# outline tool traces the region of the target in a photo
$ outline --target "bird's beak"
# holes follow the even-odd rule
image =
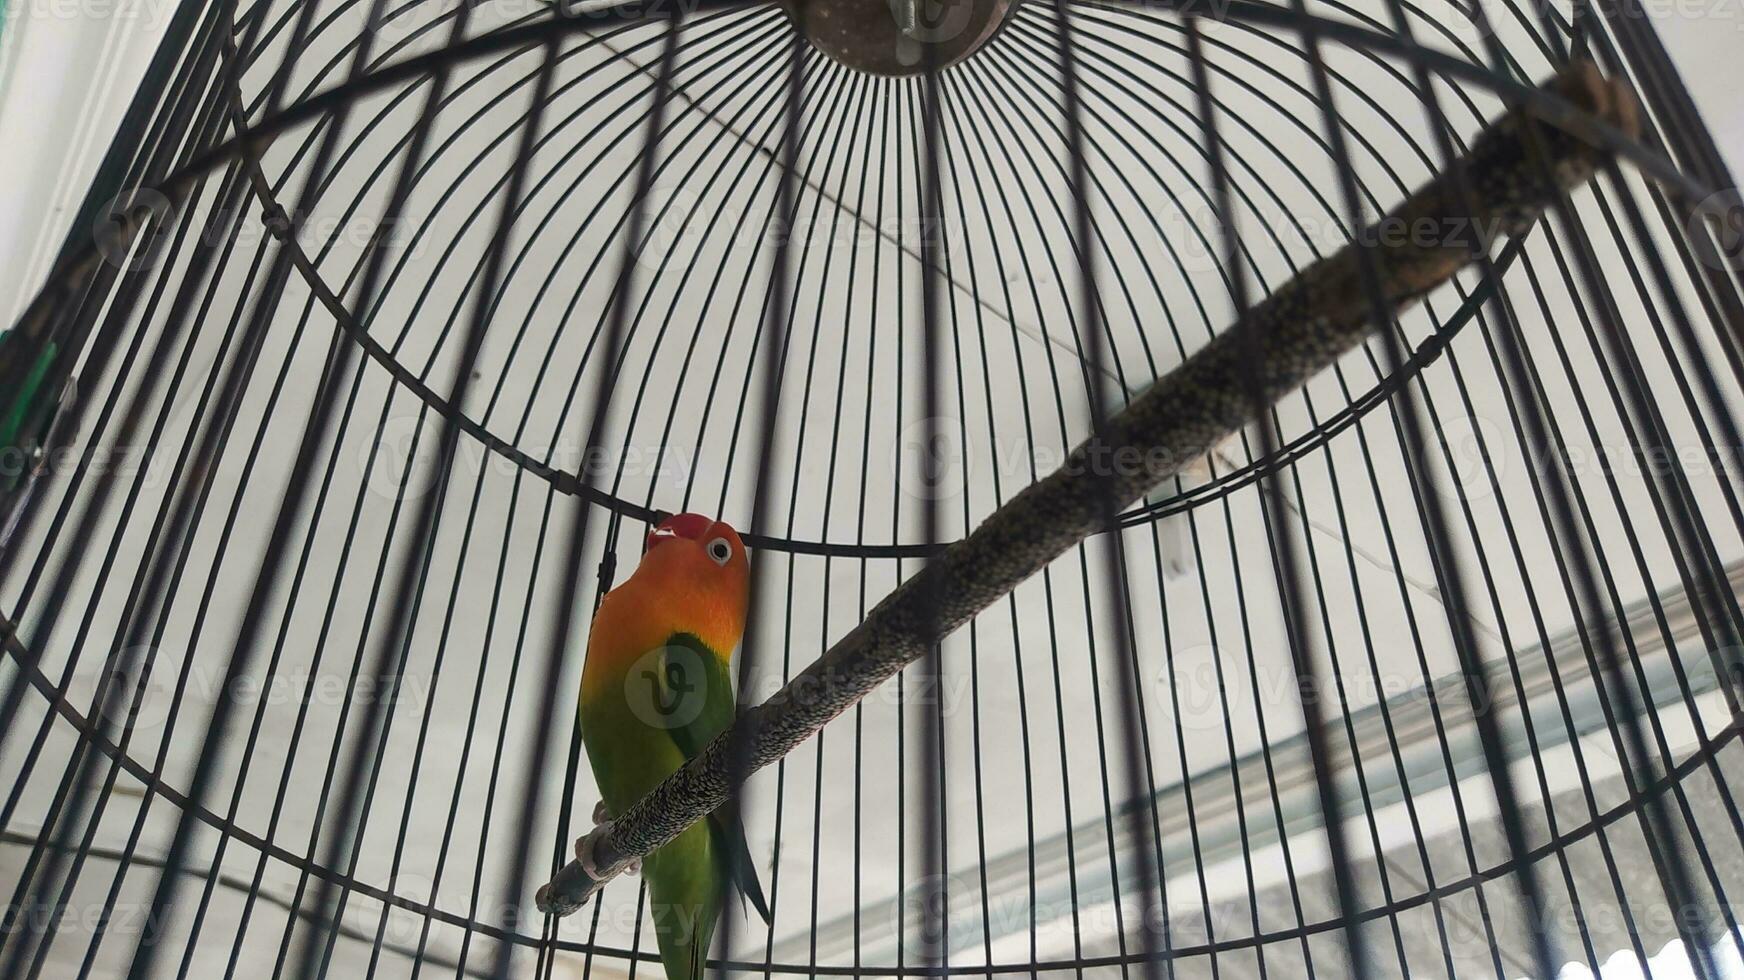
[[[644,553],[661,543],[682,538],[698,541],[704,540],[709,532],[714,528],[716,522],[704,516],[690,513],[670,515],[652,530],[646,539]]]

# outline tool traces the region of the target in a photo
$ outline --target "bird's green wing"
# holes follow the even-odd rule
[[[674,635],[667,643],[661,676],[670,724],[666,729],[687,759],[696,757],[720,733],[730,726],[736,715],[734,684],[723,659],[693,634],[683,633]],[[771,915],[756,872],[735,803],[731,800],[708,817],[712,838],[735,885],[767,924],[771,922]]]

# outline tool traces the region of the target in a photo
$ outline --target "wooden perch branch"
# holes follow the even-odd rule
[[[570,914],[631,861],[664,844],[728,800],[734,772],[742,778],[780,758],[981,611],[1103,526],[1101,500],[1127,506],[1254,419],[1245,351],[1261,350],[1258,374],[1267,403],[1297,388],[1366,339],[1374,324],[1360,278],[1361,249],[1372,251],[1389,304],[1401,310],[1452,278],[1492,236],[1522,234],[1559,195],[1584,183],[1604,160],[1604,152],[1561,130],[1540,126],[1545,161],[1529,152],[1524,110],[1515,110],[1483,130],[1463,163],[1473,213],[1461,214],[1455,180],[1446,174],[1426,185],[1342,250],[1306,269],[1106,422],[1102,433],[1077,448],[1060,470],[1027,488],[890,594],[859,625],[767,701],[742,713],[734,727],[616,820],[599,826],[576,843],[576,858],[535,896],[541,912]],[[1636,103],[1628,90],[1583,60],[1547,82],[1545,88],[1632,138],[1639,132]],[[1542,180],[1546,161],[1557,187]]]

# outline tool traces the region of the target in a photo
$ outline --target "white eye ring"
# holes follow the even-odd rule
[[[708,556],[719,565],[724,567],[730,560],[732,556],[732,549],[730,544],[725,538],[717,537],[709,541],[706,546]]]

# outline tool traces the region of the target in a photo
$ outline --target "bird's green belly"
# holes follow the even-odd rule
[[[582,705],[581,726],[588,757],[602,798],[610,814],[616,816],[645,796],[687,761],[669,734],[640,720],[620,699],[602,699]]]
[[[669,980],[691,980],[691,958],[705,953],[719,909],[721,886],[708,824],[701,821],[644,858],[643,877],[649,888],[649,914],[658,937]],[[596,702],[582,705],[581,724],[589,760],[608,814],[617,817],[687,761],[668,734],[637,719],[624,703]]]

